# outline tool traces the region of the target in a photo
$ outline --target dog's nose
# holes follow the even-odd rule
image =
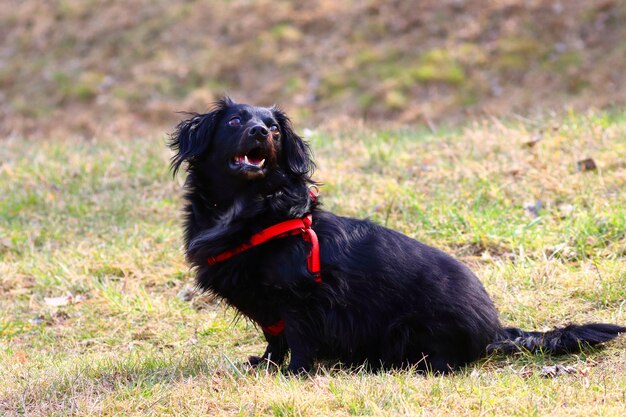
[[[249,129],[249,136],[254,137],[258,140],[263,140],[267,138],[269,132],[268,130],[265,126],[261,125],[255,125]]]

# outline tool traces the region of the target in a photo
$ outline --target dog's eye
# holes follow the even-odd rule
[[[235,117],[231,119],[230,119],[228,123],[229,126],[238,127],[236,126],[241,126],[241,120],[239,117]]]
[[[271,128],[269,128],[272,133],[277,134],[279,133],[279,129],[278,125],[274,124],[269,127]]]

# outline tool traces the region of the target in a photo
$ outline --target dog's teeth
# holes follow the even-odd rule
[[[251,165],[250,164],[250,163],[248,159],[247,155],[244,155],[244,160],[245,164]]]
[[[264,163],[265,163],[265,159],[262,159],[258,165],[259,167],[263,167]]]

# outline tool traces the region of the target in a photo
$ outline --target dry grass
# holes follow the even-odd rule
[[[230,1],[136,0],[132,2],[67,0],[59,1],[22,0],[10,2],[0,15],[0,134],[35,135],[45,138],[79,133],[90,139],[105,130],[115,135],[128,131],[149,133],[154,124],[170,125],[176,117],[173,109],[202,110],[215,96],[227,91],[240,101],[287,106],[296,119],[325,121],[338,115],[399,122],[462,119],[467,113],[482,115],[532,114],[546,110],[611,106],[626,102],[626,3],[618,0],[570,0],[558,3],[550,0],[440,0],[296,1],[240,0]]]
[[[490,358],[450,377],[420,376],[410,372],[380,373],[350,372],[324,365],[307,377],[288,377],[272,369],[248,370],[240,362],[248,355],[262,351],[260,332],[209,297],[187,291],[193,280],[182,258],[178,220],[181,180],[172,181],[167,171],[168,156],[163,137],[149,136],[128,141],[108,140],[89,142],[77,139],[41,142],[18,138],[3,140],[0,153],[0,414],[11,415],[520,415],[622,415],[626,392],[626,341],[623,337],[601,350],[556,358],[537,354]],[[601,321],[626,323],[626,192],[626,117],[617,113],[572,114],[563,118],[507,121],[491,120],[456,130],[423,131],[412,129],[377,131],[359,127],[310,132],[326,207],[340,214],[370,218],[455,254],[474,268],[496,301],[505,323],[538,329],[568,322]],[[593,157],[598,170],[580,173],[576,161]],[[550,378],[547,366],[557,364],[562,375]]]

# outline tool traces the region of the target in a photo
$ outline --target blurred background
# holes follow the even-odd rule
[[[362,118],[371,123],[455,123],[472,117],[526,115],[571,109],[602,108],[624,104],[626,97],[626,0],[445,0],[295,1],[245,0],[223,1],[147,0],[122,1],[104,0],[2,0],[0,18],[0,134],[54,138],[68,135],[129,137],[169,130],[180,117],[176,111],[204,111],[215,98],[226,92],[237,100],[263,105],[280,104],[298,123],[329,124]]]

